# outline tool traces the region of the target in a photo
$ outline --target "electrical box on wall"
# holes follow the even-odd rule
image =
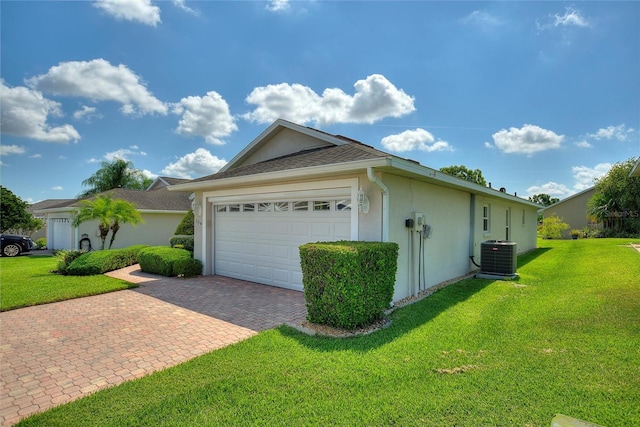
[[[423,227],[426,223],[426,218],[424,213],[416,212],[414,212],[414,229],[417,231],[422,231]]]

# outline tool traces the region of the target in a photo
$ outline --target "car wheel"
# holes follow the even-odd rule
[[[20,254],[21,250],[19,246],[15,244],[7,244],[2,250],[2,254],[5,256],[10,257],[14,257]]]

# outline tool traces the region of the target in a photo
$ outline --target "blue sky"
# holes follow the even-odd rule
[[[340,134],[433,168],[460,164],[482,171],[488,182],[524,197],[543,192],[561,199],[589,187],[615,163],[640,156],[640,2],[563,2],[203,1],[106,0],[102,1],[1,1],[1,184],[28,202],[54,198],[73,198],[84,189],[80,183],[94,173],[103,161],[122,157],[150,175],[195,178],[214,173],[278,117],[335,134]]]

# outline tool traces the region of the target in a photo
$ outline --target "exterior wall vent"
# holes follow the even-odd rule
[[[481,243],[481,264],[480,273],[483,274],[503,276],[515,276],[517,265],[517,243],[511,241],[489,240]]]

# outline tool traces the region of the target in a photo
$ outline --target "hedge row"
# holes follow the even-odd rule
[[[201,275],[203,266],[200,261],[192,258],[191,254],[188,250],[168,247],[157,246],[153,247],[147,247],[140,251],[138,258],[142,272],[144,272],[171,277],[177,276],[186,277]]]
[[[383,317],[384,311],[389,308],[392,301],[397,268],[398,244],[389,242],[357,242],[342,241],[340,242],[312,243],[300,246],[300,255],[305,297],[309,321],[344,329],[353,329],[370,324]]]
[[[177,248],[184,249],[193,253],[194,251],[194,235],[177,235],[170,238],[170,246],[173,248]]]
[[[61,260],[58,267],[58,273],[77,276],[93,275],[100,274],[126,267],[138,263],[138,254],[146,245],[136,245],[121,249],[106,250],[86,252],[78,251],[68,251],[60,253]]]

